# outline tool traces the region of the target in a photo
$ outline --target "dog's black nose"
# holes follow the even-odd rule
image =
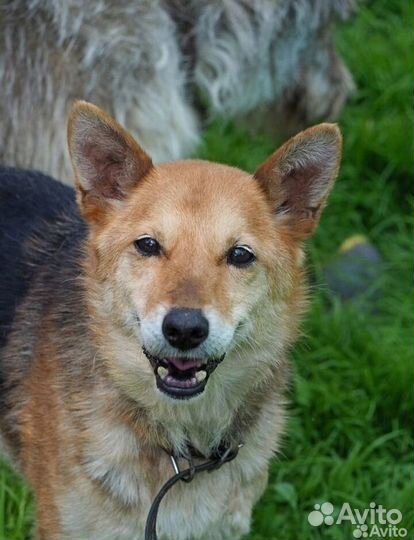
[[[188,350],[197,347],[207,338],[209,330],[209,325],[208,321],[200,309],[174,308],[168,312],[163,321],[162,330],[165,337],[172,346],[181,350]]]

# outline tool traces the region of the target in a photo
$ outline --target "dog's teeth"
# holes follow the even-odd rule
[[[158,367],[157,371],[158,377],[159,375],[161,379],[165,379],[165,378],[168,374],[168,369],[162,366],[161,366],[159,367]]]
[[[206,371],[202,370],[197,372],[196,373],[195,378],[198,383],[202,382],[206,378],[207,374]]]

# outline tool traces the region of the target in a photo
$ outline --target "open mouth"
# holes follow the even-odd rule
[[[143,351],[149,360],[153,368],[158,389],[169,396],[178,399],[187,399],[200,394],[204,391],[209,377],[219,364],[224,358],[225,354],[216,359],[201,359],[182,357],[176,357],[162,358],[152,355],[143,347]]]

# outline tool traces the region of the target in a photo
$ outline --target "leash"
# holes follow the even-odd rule
[[[162,500],[168,492],[175,484],[181,480],[187,483],[191,482],[196,475],[202,472],[206,471],[210,472],[218,469],[224,464],[234,460],[243,444],[239,444],[236,448],[220,446],[207,461],[198,465],[194,465],[191,452],[189,456],[181,456],[189,462],[189,467],[183,470],[180,470],[175,456],[168,452],[175,472],[175,475],[168,480],[162,487],[154,499],[149,511],[146,522],[145,531],[145,540],[158,540],[156,529],[157,517],[160,504]],[[201,456],[197,452],[196,457]]]

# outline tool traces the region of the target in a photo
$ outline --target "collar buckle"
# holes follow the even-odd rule
[[[243,443],[239,443],[236,447],[228,446],[222,444],[217,449],[206,461],[211,463],[208,473],[218,469],[224,464],[233,460],[237,456],[239,451],[244,445]],[[200,453],[196,451],[192,452],[189,446],[186,455],[180,456],[188,462],[189,466],[186,470],[188,470],[188,474],[181,478],[184,482],[189,482],[194,478],[195,472],[195,467],[193,459],[195,457],[200,457]],[[182,471],[179,466],[177,458],[173,453],[169,453],[169,455],[173,470],[176,475],[180,474]]]
[[[191,482],[194,477],[195,473],[195,468],[192,457],[189,454],[189,457],[184,457],[188,462],[189,466],[186,470],[188,471],[188,474],[187,474],[181,478],[181,480],[188,483]],[[178,462],[176,458],[173,454],[169,454],[169,455],[172,465],[174,472],[176,475],[180,474],[182,472],[179,466]]]

